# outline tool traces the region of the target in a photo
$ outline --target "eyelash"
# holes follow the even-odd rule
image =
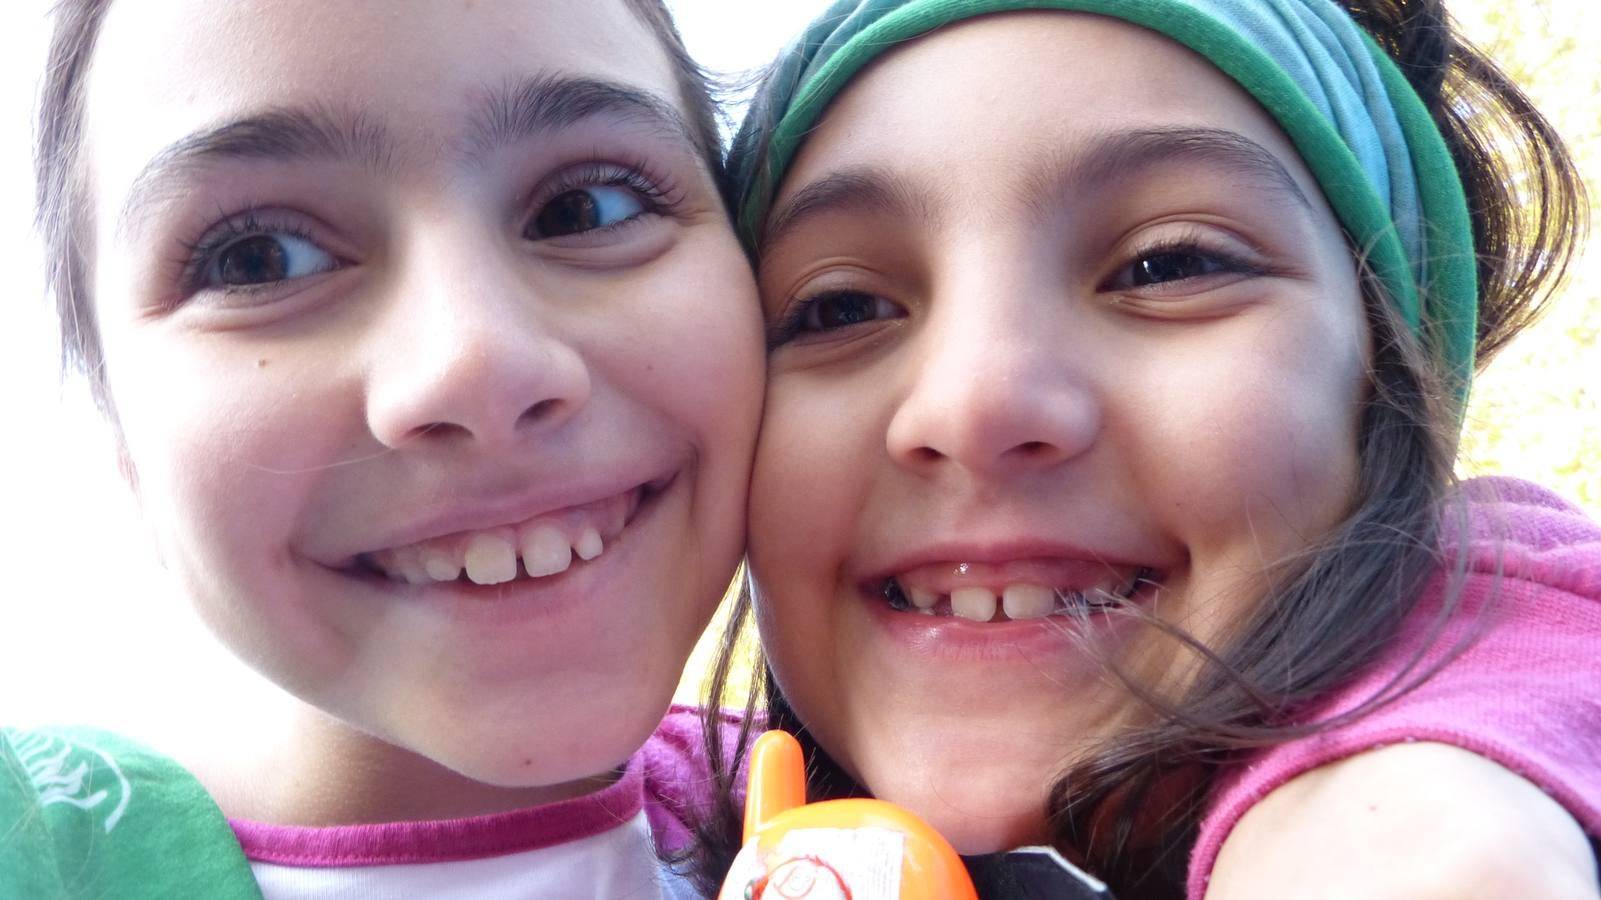
[[[684,204],[685,197],[672,180],[654,171],[643,160],[631,163],[589,162],[566,169],[536,188],[527,205],[526,219],[531,220],[545,204],[568,192],[600,186],[628,188],[640,196],[647,214],[672,215]],[[635,224],[638,216],[597,228],[588,233],[605,233]]]
[[[1247,259],[1244,255],[1217,247],[1214,242],[1207,240],[1199,230],[1190,230],[1183,233],[1167,236],[1138,247],[1113,271],[1113,277],[1119,276],[1130,266],[1143,259],[1167,255],[1184,255],[1209,258],[1221,264],[1224,272],[1253,276],[1271,275],[1272,271],[1258,263]],[[1107,285],[1113,278],[1108,278],[1101,283]],[[1101,290],[1116,290],[1102,286]],[[1135,290],[1148,286],[1134,286]]]
[[[685,197],[668,178],[648,172],[650,168],[642,162],[626,165],[614,163],[590,162],[566,169],[539,187],[528,205],[528,217],[535,216],[544,204],[567,192],[599,186],[623,187],[633,191],[639,196],[648,214],[671,215],[681,207]],[[207,270],[217,254],[241,238],[267,233],[281,234],[322,246],[309,230],[298,224],[264,218],[264,208],[249,203],[242,211],[222,217],[218,223],[194,241],[179,239],[181,254],[174,262],[185,296],[207,289],[205,279]],[[608,232],[634,224],[638,216],[598,228],[590,232]],[[222,290],[235,293],[258,290],[261,286],[233,286]]]
[[[800,332],[802,323],[809,311],[816,303],[831,295],[826,293],[794,302],[782,316],[767,328],[766,347],[769,352],[794,339]]]
[[[873,297],[878,296],[866,291],[846,289],[835,289],[824,291],[793,303],[789,309],[767,331],[767,349],[770,351],[794,339],[802,332],[805,320],[818,304],[833,299],[854,295]],[[831,331],[844,329],[826,329]]]
[[[196,293],[209,287],[204,282],[206,272],[217,253],[242,238],[266,233],[281,234],[322,246],[311,233],[301,225],[264,219],[264,209],[250,204],[243,211],[224,218],[193,242],[179,239],[183,254],[177,261],[181,284],[186,295]],[[241,293],[259,289],[265,286],[239,285],[218,289],[228,293]]]
[[[1204,257],[1220,264],[1222,272],[1252,276],[1273,275],[1271,270],[1236,253],[1215,247],[1198,232],[1189,232],[1159,239],[1134,250],[1114,272],[1114,278],[1140,260],[1167,255]],[[855,294],[871,295],[867,292],[844,289],[836,289],[822,292],[794,303],[767,331],[767,346],[769,351],[792,340],[801,333],[806,318],[820,302]],[[1103,286],[1100,290],[1116,290]],[[1135,290],[1148,286],[1135,286]]]

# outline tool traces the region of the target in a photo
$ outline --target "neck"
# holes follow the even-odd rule
[[[281,716],[261,716],[188,763],[228,817],[282,825],[323,826],[461,818],[494,814],[571,799],[598,791],[616,780],[617,772],[557,785],[507,788],[476,781],[417,753],[380,740],[297,700],[289,700]]]

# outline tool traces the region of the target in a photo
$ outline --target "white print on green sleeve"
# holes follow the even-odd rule
[[[227,820],[198,781],[174,761],[113,733],[87,729],[0,729],[0,898],[135,898],[204,897],[225,900],[260,900],[260,892]]]
[[[101,814],[100,824],[107,835],[114,830],[127,808],[133,790],[114,759],[95,746],[77,746],[61,738],[42,733],[22,733],[14,748],[18,759],[26,771],[38,796],[40,808],[62,803],[69,804],[92,815]],[[110,783],[100,787],[90,773],[104,773],[109,776]],[[104,766],[92,765],[87,754],[92,754]]]

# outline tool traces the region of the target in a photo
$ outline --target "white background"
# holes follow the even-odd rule
[[[151,560],[136,513],[116,473],[109,439],[78,380],[59,380],[52,311],[43,295],[39,251],[32,232],[31,148],[33,107],[47,43],[47,0],[0,0],[0,270],[7,284],[0,292],[0,601],[0,724],[57,721],[88,722],[160,740],[178,740],[252,704],[269,703],[272,695],[207,641]],[[733,72],[762,67],[826,3],[817,0],[670,0],[692,54],[712,69]]]

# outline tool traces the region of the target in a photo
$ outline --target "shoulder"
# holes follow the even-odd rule
[[[1585,834],[1554,800],[1529,782],[1475,754],[1442,744],[1416,743],[1358,756],[1299,776],[1251,809],[1230,834],[1204,887],[1207,900],[1252,900],[1282,897],[1356,897],[1418,900],[1470,896],[1566,898],[1595,898],[1595,866]]]
[[[118,886],[136,882],[151,885],[152,895],[238,897],[260,897],[242,852],[225,818],[200,783],[178,763],[153,750],[117,734],[89,728],[0,728],[0,835],[0,896],[59,896],[61,873],[72,873],[73,887],[86,895],[112,895]]]
[[[1467,571],[1476,575],[1489,575],[1533,583],[1601,603],[1601,525],[1565,499],[1541,486],[1513,478],[1487,477],[1466,480],[1446,503],[1441,516],[1442,548],[1448,560],[1466,564]]]
[[[108,834],[119,825],[129,805],[135,785],[186,778],[187,773],[173,761],[136,742],[112,732],[83,727],[0,728],[0,760],[4,760],[6,803],[32,802],[42,810],[63,804],[96,820]]]
[[[738,772],[739,738],[745,721],[741,711],[724,709],[711,712],[696,706],[674,704],[639,753],[643,765],[645,810],[660,848],[671,851],[685,847],[690,840],[692,826],[720,796],[717,778],[710,761],[708,738],[714,734],[719,741],[725,771]]]
[[[709,773],[708,746],[709,729],[720,737],[725,761],[731,761],[733,749],[745,718],[740,711],[726,708],[710,713],[702,707],[684,704],[673,704],[666,715],[641,750],[645,761],[647,782],[656,779],[680,780],[683,776]]]
[[[1195,896],[1234,825],[1253,808],[1291,781],[1363,753],[1366,761],[1347,768],[1347,779],[1366,777],[1377,760],[1411,760],[1411,751],[1389,755],[1368,753],[1379,748],[1429,741],[1438,749],[1419,751],[1418,759],[1455,747],[1522,779],[1545,794],[1591,835],[1601,835],[1601,734],[1601,584],[1601,526],[1577,508],[1539,486],[1505,477],[1467,480],[1441,510],[1442,563],[1392,644],[1377,660],[1306,713],[1303,721],[1332,723],[1314,735],[1261,750],[1221,773],[1206,810],[1191,863],[1191,888]],[[1358,718],[1336,722],[1341,716],[1380,698],[1388,698]]]

